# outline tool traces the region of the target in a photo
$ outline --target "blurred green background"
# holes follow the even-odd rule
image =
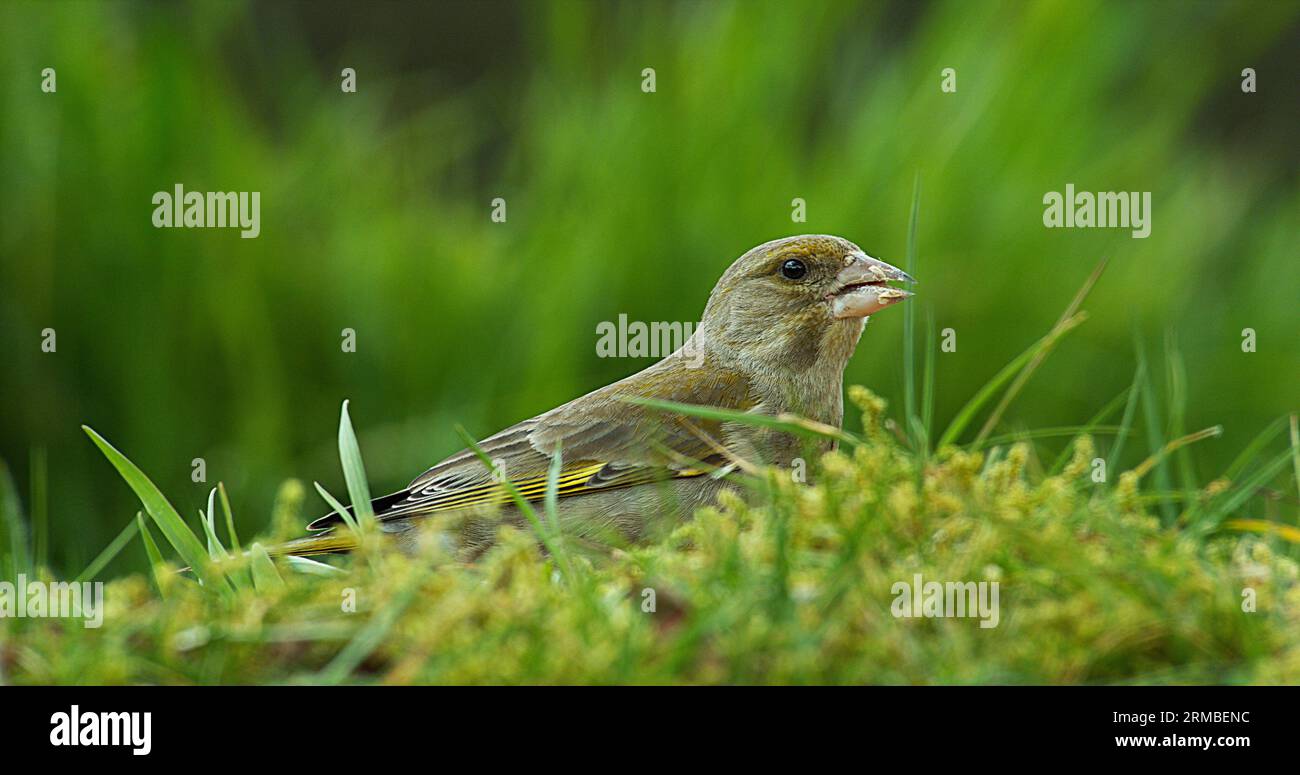
[[[913,181],[920,180],[918,318],[957,331],[957,351],[937,356],[937,417],[941,426],[1002,365],[1047,330],[1102,255],[1113,261],[1086,307],[1092,319],[1063,342],[1008,414],[1006,429],[1082,424],[1132,380],[1136,335],[1157,361],[1175,344],[1186,368],[1187,430],[1223,423],[1223,437],[1197,446],[1196,464],[1209,479],[1268,422],[1297,406],[1300,360],[1297,338],[1300,6],[1296,2],[610,3],[276,4],[4,3],[0,24],[0,445],[26,503],[50,524],[41,542],[55,568],[75,573],[133,517],[138,502],[78,427],[89,423],[138,463],[189,516],[219,479],[227,484],[242,531],[263,528],[278,482],[296,476],[344,492],[334,444],[340,401],[349,397],[374,491],[391,491],[457,447],[454,422],[481,436],[649,365],[650,359],[598,359],[595,326],[604,320],[695,321],[720,271],[751,245],[796,232],[835,232],[889,261],[903,261]],[[1044,229],[1042,196],[1069,183],[1084,191],[1152,191],[1152,236],[1133,240],[1127,230]],[[151,196],[178,183],[197,191],[261,191],[261,237],[245,241],[233,229],[153,229]],[[846,375],[900,405],[902,314],[875,317]],[[57,68],[57,94],[41,93],[41,68]],[[356,68],[358,93],[340,92],[341,68]],[[1241,93],[1242,68],[1257,69],[1258,93]],[[489,220],[492,198],[507,199],[507,223]],[[208,484],[190,481],[193,458],[206,458]],[[957,70],[957,93],[940,92],[942,68]],[[143,554],[128,550],[111,568],[143,567]],[[792,198],[807,200],[807,223],[791,223]],[[41,329],[57,330],[57,353],[41,352]],[[1244,327],[1257,330],[1258,353],[1241,352]],[[356,329],[357,352],[341,352],[341,329]],[[656,93],[641,91],[644,67],[656,68]]]

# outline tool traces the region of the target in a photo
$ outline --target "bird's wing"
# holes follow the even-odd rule
[[[512,504],[513,496],[502,480],[508,480],[525,500],[536,501],[545,497],[549,469],[557,450],[562,460],[557,489],[559,499],[676,478],[700,476],[727,465],[723,424],[716,421],[682,416],[627,402],[628,397],[643,396],[678,402],[741,409],[752,408],[747,382],[741,375],[715,369],[704,376],[675,369],[652,368],[504,430],[480,442],[478,446],[496,468],[496,474],[469,448],[449,457],[419,476],[404,490],[376,500],[376,516],[383,521],[479,506]],[[342,520],[336,513],[309,524],[311,530],[330,527]]]

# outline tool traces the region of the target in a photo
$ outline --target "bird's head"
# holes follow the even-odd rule
[[[853,351],[868,316],[912,296],[910,292],[888,285],[892,281],[915,282],[898,268],[870,256],[851,241],[828,235],[804,235],[774,240],[751,249],[727,268],[711,294],[700,325],[712,342],[763,368],[805,370],[817,364],[842,370]]]

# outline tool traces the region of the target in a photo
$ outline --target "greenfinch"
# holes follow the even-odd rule
[[[440,524],[439,534],[454,533],[455,552],[470,559],[492,543],[501,522],[524,523],[504,478],[528,501],[541,502],[547,493],[548,472],[556,455],[561,456],[555,500],[560,527],[567,535],[595,540],[641,540],[657,525],[671,524],[712,502],[738,460],[785,466],[807,454],[806,442],[785,432],[742,423],[684,416],[628,400],[649,399],[769,415],[792,414],[838,428],[843,418],[843,373],[871,314],[912,295],[887,283],[915,281],[903,271],[869,255],[850,241],[829,235],[802,235],[770,241],[751,249],[731,264],[714,287],[696,330],[680,349],[644,370],[502,430],[477,444],[492,468],[472,449],[463,450],[434,465],[399,491],[372,501],[379,527],[408,548],[415,548],[423,524]],[[333,513],[308,525],[315,535],[285,544],[282,553],[302,555],[347,551],[356,545],[352,531],[340,530],[341,516]]]

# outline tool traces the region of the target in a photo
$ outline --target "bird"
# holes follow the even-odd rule
[[[891,282],[916,283],[905,271],[871,256],[848,239],[830,235],[799,235],[769,241],[752,248],[731,263],[714,286],[697,327],[679,349],[641,371],[509,427],[437,463],[398,491],[371,501],[380,530],[408,550],[419,548],[424,524],[440,524],[453,535],[453,551],[470,562],[491,546],[502,523],[525,525],[515,497],[540,504],[547,492],[549,471],[559,455],[555,505],[562,534],[581,540],[638,542],[652,535],[656,526],[673,525],[714,501],[720,489],[731,486],[736,460],[788,467],[808,453],[806,441],[779,429],[675,413],[637,401],[649,400],[706,406],[772,416],[791,414],[840,429],[843,417],[843,374],[871,315],[914,295]],[[359,540],[336,511],[307,525],[311,535],[284,543],[276,553],[305,556],[351,551]],[[833,438],[819,441],[816,452],[834,448]]]

